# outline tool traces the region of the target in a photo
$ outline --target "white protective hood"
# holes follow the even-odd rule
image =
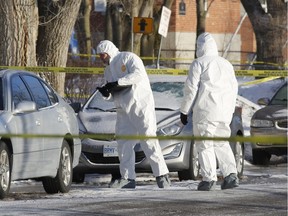
[[[188,112],[193,111],[193,123],[202,122],[213,122],[213,121],[230,123],[235,109],[238,85],[233,67],[227,60],[219,56],[218,55],[217,46],[215,41],[209,33],[202,33],[197,40],[197,49],[196,53],[198,57],[197,59],[193,61],[190,67],[188,76],[185,84],[184,95],[184,99],[181,105],[181,112],[186,115]]]
[[[110,56],[110,63],[114,57],[119,53],[119,49],[110,41],[108,40],[104,40],[100,42],[97,47],[97,54],[106,53]]]

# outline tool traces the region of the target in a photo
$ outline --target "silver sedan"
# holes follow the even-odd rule
[[[11,70],[2,70],[0,73],[0,199],[3,199],[9,192],[11,181],[15,180],[30,179],[37,179],[42,181],[45,191],[48,193],[69,192],[72,181],[73,169],[79,162],[79,158],[81,150],[81,143],[78,136],[79,129],[75,113],[68,103],[67,103],[43,80],[35,74],[30,72]]]
[[[183,98],[183,89],[186,76],[156,75],[150,75],[149,77],[155,101],[155,109],[157,121],[157,135],[162,136],[173,136],[173,139],[160,139],[160,144],[165,160],[170,172],[178,172],[179,180],[199,179],[199,169],[198,156],[195,149],[193,140],[189,140],[177,139],[177,137],[192,136],[192,123],[191,119],[188,124],[184,126],[180,123],[180,115],[179,110],[180,104]],[[74,182],[83,182],[86,173],[112,173],[112,178],[116,178],[119,173],[119,164],[117,148],[117,143],[113,136],[115,132],[116,114],[116,109],[113,102],[104,100],[100,92],[95,91],[87,101],[81,108],[78,113],[80,133],[89,137],[82,139],[82,151],[79,164],[74,170]],[[138,142],[135,147],[135,166],[136,172],[151,172],[151,167],[147,159]],[[244,143],[230,143],[235,156],[239,175],[242,175],[244,163]],[[232,136],[243,136],[243,131],[241,113],[241,109],[237,108],[231,124]]]

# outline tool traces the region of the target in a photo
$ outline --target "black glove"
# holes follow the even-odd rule
[[[113,89],[114,88],[118,86],[118,81],[114,82],[110,82],[105,85],[105,86],[110,93]]]
[[[183,125],[186,125],[188,122],[187,118],[188,120],[188,116],[182,113],[180,115],[180,119]]]
[[[97,88],[99,92],[105,97],[109,97],[110,92],[108,90],[106,87],[107,86],[102,86],[104,87],[97,87],[96,90]]]

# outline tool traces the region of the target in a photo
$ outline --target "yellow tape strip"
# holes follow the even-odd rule
[[[183,58],[175,57],[165,58],[161,57],[160,60],[166,60],[181,61],[181,60],[193,62],[194,58]],[[270,62],[256,61],[252,63],[255,64],[253,65],[261,64],[261,65],[265,64],[265,65],[282,66],[287,66],[287,64],[282,65],[280,64]],[[90,57],[98,57],[99,59],[99,55],[97,54],[84,54],[68,53],[68,55],[73,56]],[[155,60],[158,58],[156,57],[144,56],[140,56],[141,59],[146,60]],[[251,62],[247,61],[243,62],[244,61],[234,60],[228,60],[231,62],[235,62],[243,64],[251,64]]]
[[[104,70],[104,68],[90,67],[36,67],[14,66],[0,66],[0,70],[5,69],[24,70],[34,72],[54,72],[67,73],[88,74],[103,74]],[[236,76],[247,76],[268,77],[273,77],[277,76],[280,77],[284,77],[288,76],[288,70],[236,70],[235,73]],[[148,74],[169,75],[187,75],[188,73],[188,69],[146,69]]]
[[[221,141],[225,140],[231,142],[238,142],[242,143],[245,142],[254,143],[258,143],[270,145],[271,143],[275,143],[287,146],[287,137],[273,136],[259,136],[255,137],[249,136],[244,137],[242,136],[237,136],[226,138],[228,137],[208,137],[186,136],[154,136],[132,135],[119,135],[117,136],[113,134],[108,135],[106,134],[91,134],[69,135],[66,136],[54,134],[0,134],[0,137],[5,138],[15,137],[30,138],[69,138],[67,139],[78,138],[83,139],[87,138],[105,140],[103,139],[111,140],[115,139],[130,140],[144,140],[148,139],[169,140],[208,140]]]
[[[281,77],[267,77],[265,78],[259,79],[251,81],[244,83],[238,85],[241,86],[245,86],[250,85],[257,84],[265,82],[279,78]]]

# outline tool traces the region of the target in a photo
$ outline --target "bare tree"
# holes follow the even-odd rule
[[[159,48],[160,41],[157,29],[158,29],[161,15],[161,8],[155,8],[155,0],[138,0],[134,1],[126,0],[109,0],[106,15],[106,27],[105,38],[110,40],[114,42],[121,50],[128,50],[132,51],[132,43],[131,41],[133,37],[133,51],[139,55],[144,56],[153,56],[154,52]],[[134,17],[149,17],[153,18],[154,32],[150,34],[137,33],[132,36],[132,23]],[[169,8],[173,5],[174,0],[165,0],[163,5]]]
[[[2,35],[0,41],[0,49],[1,53],[0,58],[0,64],[10,66],[58,66],[62,67],[66,66],[68,48],[71,32],[78,14],[78,12],[81,1],[77,0],[70,0],[68,1],[62,0],[3,0],[0,3],[0,27]],[[64,95],[64,86],[65,74],[46,73],[47,80],[60,94]]]
[[[0,64],[7,66],[37,66],[36,57],[36,43],[38,31],[38,11],[37,2],[34,0],[2,0],[0,3],[0,29],[1,33],[0,42]]]
[[[266,12],[258,0],[240,0],[247,13],[252,24],[256,38],[257,48],[257,62],[263,62],[274,63],[277,69],[280,66],[284,66],[286,60],[284,53],[284,49],[288,50],[287,49],[287,2],[283,0],[267,0],[267,10]],[[263,65],[261,67],[257,67],[260,69],[271,68],[271,66]],[[272,68],[276,68],[274,66]]]
[[[79,0],[38,0],[40,22],[38,39],[37,42],[37,57],[38,65],[45,66],[57,66],[62,67],[66,66],[67,59],[68,49],[71,33],[73,29],[78,13],[81,1]],[[65,73],[46,73],[45,75],[56,90],[62,95],[64,94]]]

